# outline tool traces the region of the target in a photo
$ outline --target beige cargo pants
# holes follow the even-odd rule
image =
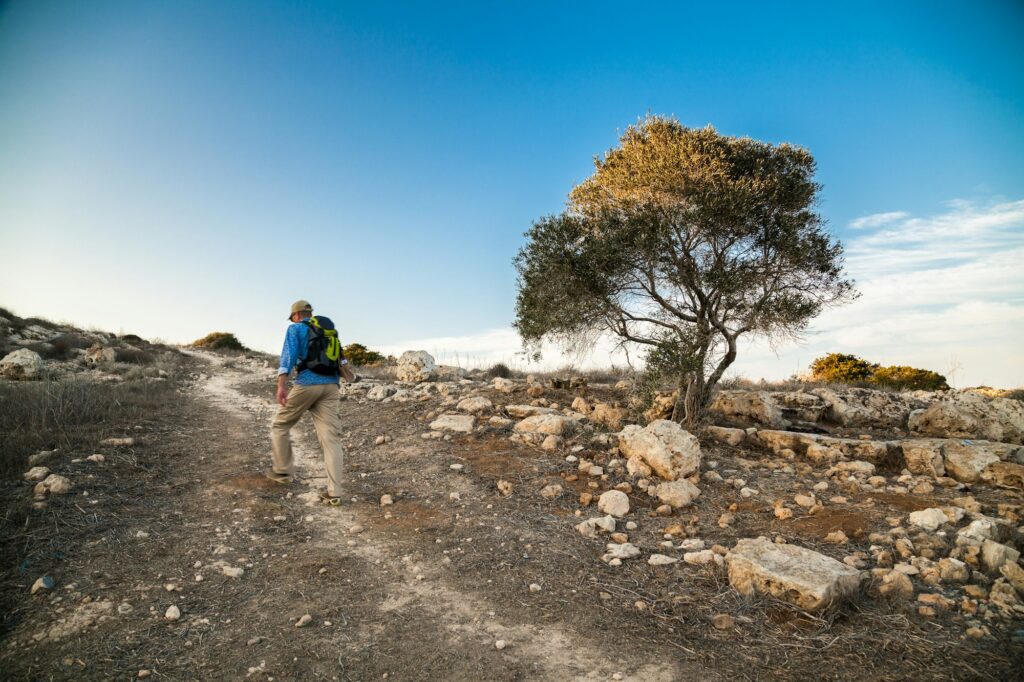
[[[289,392],[286,404],[280,408],[272,423],[271,431],[273,455],[273,473],[293,475],[294,466],[290,430],[307,410],[312,415],[319,442],[323,452],[328,483],[327,488],[328,495],[335,497],[342,496],[342,481],[345,450],[341,442],[341,428],[339,414],[339,386],[335,384],[317,385],[294,385]]]

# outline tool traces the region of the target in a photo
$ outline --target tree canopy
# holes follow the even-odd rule
[[[712,128],[690,129],[671,118],[651,116],[626,129],[617,146],[595,161],[595,172],[571,191],[565,212],[536,220],[515,260],[519,278],[515,325],[527,349],[538,357],[543,340],[579,347],[606,333],[627,347],[646,349],[648,369],[673,375],[685,399],[677,412],[688,422],[695,422],[709,401],[711,391],[737,356],[737,340],[745,334],[775,337],[797,336],[821,310],[854,297],[853,283],[842,274],[842,246],[826,232],[815,207],[820,186],[814,181],[815,161],[807,149],[721,135]]]

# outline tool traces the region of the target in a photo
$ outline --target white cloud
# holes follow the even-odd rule
[[[746,342],[730,373],[755,378],[778,379],[806,371],[812,359],[833,351],[854,353],[883,364],[904,364],[936,370],[960,386],[984,384],[1003,387],[1024,386],[1024,222],[1024,200],[982,206],[962,201],[950,201],[945,212],[922,218],[898,212],[876,214],[853,221],[851,226],[866,230],[847,240],[848,269],[862,295],[856,302],[818,317],[803,343],[772,349],[762,342]],[[529,366],[521,356],[518,335],[507,327],[464,336],[416,340],[387,347],[385,351],[396,354],[411,348],[428,350],[442,362],[467,366],[484,366],[498,361],[527,370]],[[585,357],[571,357],[553,348],[545,349],[545,369],[572,363],[583,368],[626,364],[626,357],[606,339]]]
[[[903,219],[910,215],[902,211],[896,211],[894,212],[887,212],[872,214],[858,218],[850,222],[850,227],[854,229],[863,229],[877,227]]]

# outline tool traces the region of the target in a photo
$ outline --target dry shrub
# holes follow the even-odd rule
[[[488,379],[499,378],[503,378],[507,379],[512,377],[512,370],[505,364],[500,362],[493,365],[487,370],[486,375]]]
[[[243,352],[250,350],[242,344],[233,333],[225,332],[212,332],[206,336],[193,342],[193,347],[211,350],[225,350]]]

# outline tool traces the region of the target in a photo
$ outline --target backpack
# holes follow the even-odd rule
[[[298,372],[307,369],[319,375],[336,376],[340,374],[339,364],[343,358],[340,342],[337,331],[333,323],[329,318],[322,316],[314,316],[301,321],[308,327],[308,339],[305,357],[298,366]]]

